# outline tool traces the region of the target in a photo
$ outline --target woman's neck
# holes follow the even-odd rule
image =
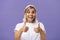
[[[26,21],[29,23],[34,23],[36,21]]]

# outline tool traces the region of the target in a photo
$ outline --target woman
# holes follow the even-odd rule
[[[15,34],[14,39],[17,40],[46,40],[46,34],[44,26],[40,21],[39,23],[37,19],[36,18],[36,9],[33,5],[29,5],[25,8],[24,13],[24,19],[22,23],[18,23],[15,28]]]

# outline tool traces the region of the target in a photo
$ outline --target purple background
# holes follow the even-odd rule
[[[14,29],[17,23],[22,22],[22,21],[24,14],[24,9],[28,4],[32,4],[36,6],[37,10],[37,16],[38,14],[37,19],[42,22],[43,22],[43,23],[45,26],[47,38],[47,40],[60,40],[60,30],[59,32],[60,26],[60,0],[0,0],[0,40],[14,40]]]

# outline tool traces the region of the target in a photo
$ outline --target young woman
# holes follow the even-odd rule
[[[14,36],[15,34],[14,39],[17,40],[46,40],[46,34],[44,26],[40,21],[39,23],[37,19],[36,18],[36,9],[33,5],[29,5],[25,8],[24,13],[24,18],[22,23],[18,23],[15,28],[15,31],[14,34],[15,32]]]

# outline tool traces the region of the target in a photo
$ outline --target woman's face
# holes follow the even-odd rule
[[[30,8],[25,14],[27,21],[28,22],[34,22],[36,17],[36,11],[32,8]]]

